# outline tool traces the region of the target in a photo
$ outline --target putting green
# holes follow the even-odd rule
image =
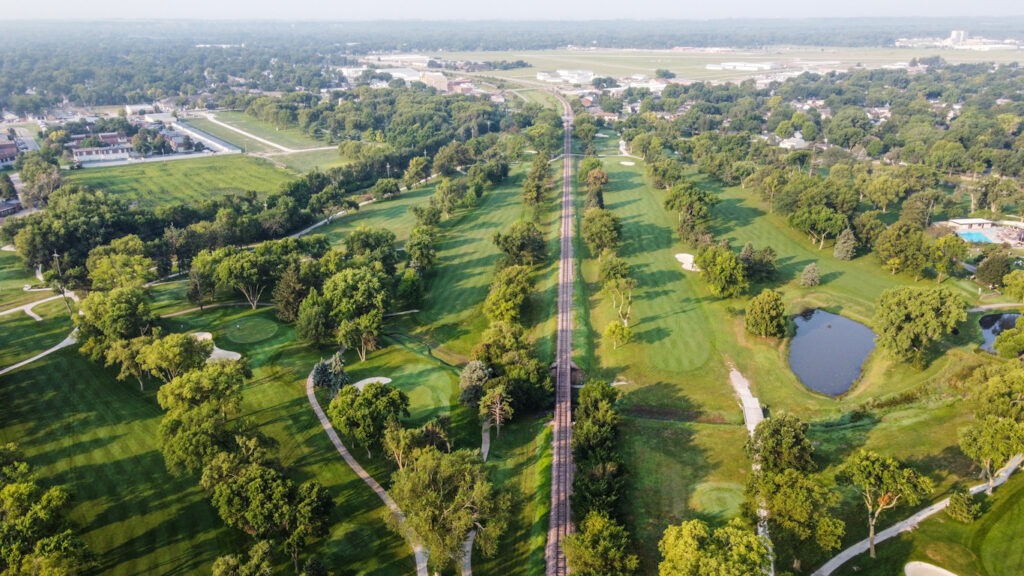
[[[227,326],[226,335],[227,339],[235,343],[246,344],[258,342],[268,339],[275,335],[279,325],[272,320],[255,316],[235,319],[232,323]]]
[[[690,499],[691,508],[706,512],[712,512],[726,518],[731,518],[739,515],[744,501],[744,488],[741,484],[729,482],[707,482],[697,485]]]

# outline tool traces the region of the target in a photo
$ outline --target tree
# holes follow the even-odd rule
[[[884,457],[870,451],[861,450],[843,465],[841,476],[852,484],[860,493],[868,513],[870,557],[875,559],[875,528],[878,519],[883,512],[893,508],[900,504],[915,505],[934,490],[930,479],[921,475],[892,458]]]
[[[210,494],[211,503],[226,524],[258,539],[271,538],[285,531],[291,519],[291,504],[294,485],[278,469],[259,461],[245,462],[243,457],[222,451],[204,468],[200,485]]]
[[[525,221],[517,221],[510,226],[506,232],[499,231],[494,234],[493,241],[500,250],[505,253],[511,263],[517,265],[532,265],[543,261],[546,257],[546,244],[542,233],[533,222]]]
[[[513,265],[500,270],[493,281],[483,306],[485,315],[492,321],[503,322],[518,322],[522,312],[522,308],[533,289],[533,282],[531,276],[531,270],[526,266]]]
[[[820,275],[816,263],[812,262],[805,267],[802,272],[799,281],[800,285],[804,287],[812,287],[820,285]]]
[[[93,292],[79,303],[79,315],[74,318],[79,330],[79,340],[82,344],[80,350],[94,359],[99,360],[105,351],[105,347],[118,340],[125,340],[149,334],[156,319],[151,312],[143,291],[138,288],[116,288],[108,292]]]
[[[330,309],[328,304],[314,287],[300,305],[296,322],[296,335],[300,339],[316,345],[323,345],[332,340],[332,332],[330,318]]]
[[[614,350],[621,346],[630,342],[633,337],[632,329],[627,325],[620,321],[612,321],[607,326],[604,332],[604,337],[612,343]]]
[[[278,264],[275,260],[257,252],[236,248],[227,248],[222,250],[216,270],[216,279],[218,284],[238,290],[245,298],[252,308],[256,309],[265,290],[271,286],[275,280],[274,271]]]
[[[802,554],[800,548],[812,541],[817,548],[826,552],[838,549],[845,531],[845,523],[830,513],[840,501],[839,494],[824,486],[819,478],[793,468],[787,468],[777,472],[760,472],[754,478],[752,491],[758,507],[767,510],[770,534],[777,553],[783,552],[793,557],[793,568],[799,572]]]
[[[298,263],[294,262],[288,266],[273,290],[273,300],[275,304],[277,317],[284,322],[294,322],[298,319],[299,311],[302,302],[309,293],[309,288],[303,284],[300,276]]]
[[[937,274],[937,283],[941,283],[945,277],[951,276],[960,266],[960,261],[966,257],[968,249],[967,244],[957,234],[949,234],[938,239],[932,247],[932,254],[930,261]]]
[[[376,201],[381,201],[385,199],[392,198],[399,195],[401,190],[400,189],[399,181],[397,179],[389,178],[382,178],[377,180],[377,181],[370,191],[371,194]]]
[[[0,200],[12,200],[17,198],[17,191],[9,175],[5,173],[0,173]]]
[[[701,520],[691,520],[678,525],[668,527],[659,543],[662,560],[659,565],[659,576],[701,576],[713,574],[718,575],[748,575],[766,573],[770,563],[770,553],[764,542],[751,530],[744,526],[740,520],[734,519],[727,525],[713,531]]]
[[[284,541],[284,547],[291,557],[295,571],[299,573],[299,552],[314,538],[327,535],[329,526],[329,518],[334,505],[333,499],[324,487],[319,482],[312,480],[302,483],[292,498],[292,502],[289,508],[290,517],[285,528],[287,535]]]
[[[745,318],[745,327],[748,333],[763,337],[783,337],[786,331],[785,312],[785,306],[780,292],[770,289],[765,289],[751,300]]]
[[[475,409],[478,407],[480,400],[483,396],[484,386],[487,381],[491,376],[489,368],[482,362],[478,360],[472,360],[465,366],[460,375],[460,402],[465,405]]]
[[[394,461],[399,470],[403,470],[417,449],[422,448],[424,441],[422,430],[415,428],[406,428],[395,420],[390,420],[386,426],[382,443],[387,456]]]
[[[120,287],[140,287],[156,277],[154,261],[145,255],[145,245],[137,235],[130,235],[113,241],[108,245],[98,247],[91,250],[86,264],[94,290],[109,290]]]
[[[272,547],[269,541],[264,540],[255,543],[248,553],[248,560],[246,561],[238,555],[229,555],[218,557],[212,568],[212,576],[264,576],[272,573],[273,569]]]
[[[429,177],[430,173],[429,159],[422,156],[412,157],[403,176],[403,181],[406,187],[410,190]]]
[[[1015,327],[1011,329],[1004,330],[998,334],[993,345],[999,356],[1005,358],[1020,358],[1024,353],[1024,324],[1020,327]]]
[[[851,260],[856,254],[857,241],[853,229],[847,228],[837,237],[833,253],[834,257],[840,260]]]
[[[817,243],[819,250],[823,249],[824,243],[828,238],[837,236],[849,226],[845,216],[826,206],[817,205],[812,207],[802,208],[790,215],[789,220],[790,224],[799,230],[807,234],[813,243]]]
[[[388,303],[389,292],[387,288],[387,280],[382,271],[366,266],[347,268],[328,279],[323,285],[323,297],[329,307],[332,323],[337,325],[346,320],[354,320],[373,312],[383,312]]]
[[[751,460],[756,461],[762,473],[775,474],[787,469],[793,469],[804,472],[814,471],[813,446],[806,434],[808,425],[795,416],[783,413],[763,420],[755,429],[745,446],[746,451]]]
[[[507,528],[511,506],[511,494],[497,490],[488,479],[477,451],[462,450],[446,453],[431,449],[424,449],[419,451],[413,462],[394,474],[391,494],[405,514],[409,528],[421,539],[429,554],[429,562],[436,571],[462,560],[463,544],[471,531],[477,532],[474,542],[487,557],[496,553],[498,540]]]
[[[410,267],[418,271],[426,271],[433,267],[437,260],[437,254],[436,241],[438,234],[437,228],[433,226],[426,226],[418,225],[413,228],[409,238],[405,245],[405,251],[409,255]]]
[[[326,360],[320,360],[314,367],[312,373],[312,378],[314,387],[328,389],[331,393],[332,398],[341,387],[347,385],[350,379],[344,368],[344,362],[342,354],[339,351]]]
[[[204,250],[195,257],[189,270],[188,279],[187,298],[190,302],[199,306],[202,311],[204,303],[213,299],[216,293],[216,283],[215,272],[216,262],[209,251]]]
[[[105,352],[105,366],[117,364],[121,365],[118,377],[119,382],[125,380],[129,377],[134,377],[140,385],[140,391],[144,391],[144,378],[148,373],[139,360],[140,353],[153,339],[148,336],[141,336],[130,339],[119,339],[110,343]]]
[[[655,77],[659,79],[671,79],[676,77],[675,73],[674,73],[667,69],[655,69]]]
[[[609,295],[613,309],[615,310],[618,320],[623,326],[628,327],[631,315],[633,298],[633,291],[637,286],[637,282],[634,278],[622,277],[620,278],[612,278],[604,282],[603,287],[603,291]]]
[[[340,345],[356,350],[361,362],[365,362],[367,353],[377,349],[377,341],[383,320],[380,310],[374,310],[350,320],[346,319],[340,322],[337,332],[337,339]]]
[[[620,225],[619,220],[611,211],[599,208],[591,208],[586,211],[581,226],[581,234],[592,254],[600,255],[606,250],[614,249],[618,242],[620,233]]]
[[[702,277],[708,282],[711,293],[717,296],[726,298],[737,296],[745,291],[749,285],[742,265],[736,255],[729,247],[718,244],[711,244],[701,248],[695,258],[695,264],[700,268]]]
[[[966,319],[966,304],[961,296],[944,287],[928,289],[913,287],[898,287],[885,290],[879,299],[872,324],[876,332],[878,346],[903,362],[914,358],[916,363],[921,363],[928,346],[944,334],[949,333],[961,322]]]
[[[327,412],[333,424],[343,433],[353,438],[367,450],[368,457],[372,457],[371,449],[379,447],[383,439],[385,430],[390,420],[397,420],[403,416],[408,417],[409,400],[407,395],[397,388],[377,382],[368,383],[362,390],[354,386],[346,386],[332,399]]]
[[[970,523],[980,517],[982,512],[982,508],[981,503],[976,501],[973,494],[962,484],[958,483],[952,487],[949,502],[946,508],[947,515],[957,521],[966,524]]]
[[[164,337],[155,339],[140,350],[138,360],[141,367],[157,378],[167,383],[189,371],[196,370],[203,366],[212,353],[213,347],[213,340],[201,340],[190,334],[173,333]]]
[[[1011,272],[1011,265],[1010,258],[1005,254],[1001,252],[994,252],[986,257],[978,266],[976,272],[976,278],[980,281],[992,287],[1001,287],[1003,278]]]
[[[1004,288],[1003,292],[1008,296],[1019,302],[1024,301],[1024,270],[1014,270],[1003,277],[1002,282]]]
[[[991,495],[993,491],[996,471],[1003,466],[1016,454],[1024,450],[1024,427],[1011,419],[987,416],[960,431],[959,444],[962,452],[980,466],[988,483],[987,494]]]
[[[486,390],[479,403],[479,415],[483,418],[488,419],[495,425],[499,438],[501,425],[511,419],[514,413],[508,392],[505,386],[499,385]]]
[[[567,564],[572,573],[582,576],[630,576],[636,573],[639,567],[639,560],[637,556],[629,552],[630,544],[628,531],[612,519],[605,512],[591,511],[585,517],[577,531],[566,536],[563,546]]]
[[[929,255],[926,249],[923,232],[909,223],[900,221],[889,227],[879,235],[874,247],[877,256],[882,263],[890,268],[893,274],[902,271],[911,273],[918,277],[923,273]]]

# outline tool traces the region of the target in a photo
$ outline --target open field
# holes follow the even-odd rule
[[[289,169],[299,174],[303,174],[316,169],[325,170],[347,164],[351,162],[340,155],[336,149],[299,152],[285,154],[275,154],[266,158],[273,162],[282,164]]]
[[[54,295],[50,292],[27,292],[23,289],[26,284],[35,286],[40,283],[33,273],[25,269],[23,262],[16,252],[0,251],[0,310],[8,309]]]
[[[219,121],[284,147],[298,150],[323,147],[330,144],[315,139],[307,135],[297,128],[279,128],[255,118],[243,112],[218,111],[213,113],[214,117]]]
[[[432,183],[403,193],[396,198],[375,202],[362,207],[358,211],[335,219],[330,223],[316,229],[313,233],[326,235],[333,245],[339,245],[349,233],[361,226],[367,226],[373,228],[385,228],[394,232],[399,243],[405,243],[415,223],[415,219],[409,207],[426,202],[434,193],[435,185]]]
[[[783,67],[771,72],[810,69],[849,69],[859,65],[874,68],[918,58],[939,55],[951,63],[988,62],[1016,62],[1024,59],[1020,51],[1001,51],[979,52],[956,50],[885,48],[854,48],[773,46],[762,50],[721,50],[716,52],[695,50],[633,50],[619,49],[511,51],[503,52],[454,52],[442,54],[444,58],[455,60],[523,60],[531,64],[532,68],[486,72],[486,76],[524,80],[536,82],[536,72],[563,69],[588,69],[600,76],[621,77],[642,74],[652,78],[656,69],[667,69],[677,74],[677,81],[740,81],[763,73],[723,70],[707,70],[706,65],[727,62],[774,63]]]
[[[238,155],[169,162],[156,162],[112,167],[90,168],[67,173],[67,178],[70,182],[84,185],[148,207],[180,203],[195,203],[216,196],[252,190],[264,194],[277,190],[282,184],[292,179],[293,175],[284,170],[276,168],[264,160]]]
[[[23,312],[8,314],[0,317],[0,332],[3,336],[4,344],[0,348],[0,368],[6,367],[27,359],[61,342],[73,328],[64,302],[58,299],[35,307],[33,311],[44,319],[38,322]],[[75,304],[71,302],[73,310]]]
[[[262,142],[245,136],[240,133],[215,123],[204,117],[190,117],[184,120],[184,124],[191,126],[218,138],[241,149],[246,153],[252,154],[259,153],[275,152],[279,150]]]

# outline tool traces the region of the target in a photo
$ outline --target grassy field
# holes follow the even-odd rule
[[[49,292],[27,292],[23,290],[25,285],[38,285],[39,281],[32,272],[26,270],[20,257],[14,252],[0,251],[0,311],[54,295]]]
[[[605,49],[579,50],[566,49],[526,51],[488,52],[462,52],[444,53],[443,58],[463,60],[524,60],[531,64],[532,68],[487,72],[488,76],[536,82],[536,72],[563,69],[581,69],[593,71],[596,75],[621,77],[642,74],[653,77],[655,70],[661,68],[673,71],[681,81],[739,81],[759,74],[751,72],[707,69],[707,65],[738,61],[756,63],[772,63],[777,66],[772,72],[829,69],[845,70],[860,65],[873,68],[937,54],[952,63],[971,62],[1016,62],[1022,60],[1019,51],[976,52],[965,50],[954,51],[931,49],[801,47],[773,46],[763,49],[735,50],[716,52],[673,50],[639,50]]]
[[[258,153],[279,152],[279,149],[249,137],[245,136],[240,133],[213,122],[203,117],[195,117],[193,118],[188,118],[184,123],[218,138],[241,149],[246,153],[253,154]]]
[[[589,257],[580,264],[585,288],[579,300],[589,301],[586,316],[576,321],[585,331],[576,340],[591,338],[593,355],[577,354],[578,362],[599,379],[624,381],[620,406],[625,416],[621,444],[629,475],[627,494],[628,524],[640,543],[646,573],[654,571],[657,562],[656,543],[665,527],[688,517],[702,517],[717,523],[736,513],[749,464],[741,449],[746,434],[736,400],[728,384],[727,363],[732,362],[749,380],[768,412],[792,412],[814,423],[813,432],[822,462],[828,473],[855,449],[865,446],[901,458],[925,471],[937,482],[939,499],[955,481],[971,476],[970,464],[956,449],[957,429],[967,422],[963,409],[942,393],[942,383],[979,359],[973,354],[980,337],[972,323],[941,346],[945,354],[923,370],[893,363],[880,354],[870,356],[863,376],[852,391],[839,400],[813,393],[800,384],[789,368],[787,341],[748,337],[743,327],[744,300],[712,298],[699,275],[681,270],[673,254],[694,251],[677,240],[674,216],[661,207],[663,193],[648,187],[641,162],[612,156],[603,158],[611,179],[605,194],[606,207],[620,217],[623,229],[619,255],[628,261],[640,285],[634,293],[632,326],[636,341],[615,351],[599,335],[614,316],[609,304],[598,291],[597,262]],[[818,306],[865,322],[871,318],[875,299],[885,288],[914,283],[912,278],[889,275],[870,256],[844,263],[833,258],[829,248],[821,251],[737,187],[724,187],[693,174],[697,183],[720,197],[712,227],[717,237],[727,239],[737,249],[749,241],[757,247],[772,246],[779,254],[779,285],[791,313]],[[844,415],[873,401],[917,389],[926,391],[897,408],[870,411],[868,418],[852,423]],[[863,537],[858,501],[848,493],[841,513],[848,521],[847,543]],[[823,285],[810,289],[799,287],[796,281],[802,268],[816,261],[823,276]],[[974,286],[964,280],[946,282],[974,302]],[[596,142],[604,153],[613,153],[613,138]]]
[[[325,142],[317,140],[307,135],[297,128],[291,128],[281,129],[257,119],[243,112],[219,111],[214,113],[214,117],[219,121],[284,147],[296,150],[315,148],[326,146]]]
[[[917,560],[931,563],[947,569],[961,576],[1014,576],[1024,573],[1024,549],[1020,545],[1020,528],[1024,512],[1024,476],[1019,473],[984,503],[986,511],[982,518],[969,525],[961,524],[940,513],[927,520],[911,533],[905,533],[878,546],[878,558],[873,560],[865,554],[857,557],[848,562],[835,573],[839,576],[859,575],[872,576],[885,576],[902,573],[903,566],[908,562]]]
[[[426,202],[434,193],[434,184],[429,184],[402,194],[397,198],[374,203],[361,207],[359,211],[334,219],[331,223],[318,228],[314,233],[326,235],[334,245],[340,244],[347,235],[360,226],[366,226],[374,228],[385,228],[394,232],[399,243],[406,241],[415,223],[415,218],[409,210],[411,206]]]
[[[347,164],[351,162],[340,155],[336,149],[300,152],[285,154],[278,154],[268,157],[270,161],[282,164],[289,169],[299,174],[303,174],[316,169],[325,170]]]
[[[0,349],[0,368],[6,367],[27,359],[38,353],[55,345],[62,341],[73,328],[64,302],[59,299],[36,306],[33,311],[44,319],[40,322],[21,312],[0,316],[0,331],[4,336],[4,344]]]
[[[152,207],[177,203],[194,203],[216,196],[252,190],[264,194],[277,190],[284,183],[292,179],[293,175],[287,171],[274,167],[266,161],[240,155],[219,156],[166,162],[150,162],[134,165],[84,169],[68,173],[67,177],[69,181],[112,194],[147,207]]]

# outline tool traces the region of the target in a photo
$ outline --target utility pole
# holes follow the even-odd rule
[[[64,282],[60,268],[58,252],[55,249],[53,255],[56,270],[57,272],[57,278],[58,288],[60,289],[61,295],[69,315],[69,317],[73,317],[73,313],[67,300]]]

